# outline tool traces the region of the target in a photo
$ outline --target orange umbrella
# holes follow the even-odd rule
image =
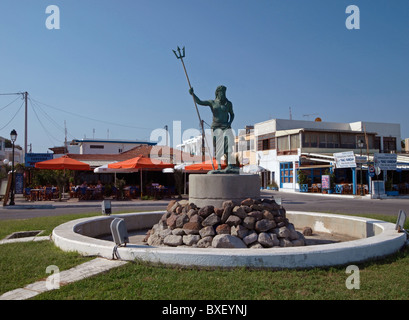
[[[214,158],[213,163],[213,166],[212,165],[212,164],[209,160],[204,162],[194,164],[186,166],[184,167],[185,171],[209,171],[214,170],[213,167],[214,166],[215,170],[216,168],[217,170],[218,166],[217,162]],[[221,163],[222,169],[226,168],[227,165],[223,162]]]
[[[35,168],[41,169],[54,170],[61,170],[65,169],[72,170],[91,170],[89,165],[87,164],[71,158],[70,159],[67,155],[61,157],[44,161],[35,163]]]
[[[142,170],[146,169],[151,170],[161,170],[165,168],[173,168],[174,164],[167,163],[157,160],[153,160],[149,158],[141,156],[119,162],[108,164],[108,168],[117,169],[135,169],[137,172],[140,168],[140,180],[141,198],[142,196],[143,185],[142,182]]]
[[[141,156],[137,157],[120,162],[119,162],[108,164],[108,168],[117,169],[136,169],[134,170],[143,169],[154,169],[161,170],[165,168],[173,168],[174,164],[167,163],[157,160],[153,160],[149,158]]]

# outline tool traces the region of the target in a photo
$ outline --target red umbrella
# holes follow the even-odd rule
[[[161,170],[165,168],[173,168],[175,164],[166,163],[161,161],[141,156],[119,162],[108,164],[108,168],[117,169],[135,169],[136,172],[140,169],[140,180],[141,198],[142,196],[142,170],[146,169],[149,170]]]
[[[35,168],[41,169],[54,170],[62,170],[66,169],[73,170],[91,170],[89,165],[85,163],[76,160],[68,157],[69,156],[63,156],[61,157],[44,161],[35,163]]]

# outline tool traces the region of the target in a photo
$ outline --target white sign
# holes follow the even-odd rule
[[[368,162],[367,157],[368,156],[360,156],[356,155],[355,158],[357,165],[358,163],[361,164],[366,164]]]
[[[374,156],[375,167],[379,167],[382,170],[396,170],[397,162],[397,154],[381,153],[375,153]]]
[[[355,168],[356,166],[355,156],[352,150],[347,152],[335,153],[333,154],[336,164],[336,168]]]

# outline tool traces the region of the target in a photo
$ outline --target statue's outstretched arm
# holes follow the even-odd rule
[[[210,100],[204,101],[200,100],[194,93],[193,88],[190,88],[189,91],[189,93],[193,96],[196,103],[203,106],[210,106],[210,107],[212,106],[212,102]]]

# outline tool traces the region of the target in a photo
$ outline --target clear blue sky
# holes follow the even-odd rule
[[[0,8],[0,93],[28,91],[30,96],[28,139],[35,152],[46,152],[49,147],[62,145],[64,140],[64,119],[67,124],[68,138],[107,138],[107,129],[111,139],[131,139],[148,140],[152,130],[168,125],[171,130],[173,121],[182,121],[182,130],[200,127],[181,64],[171,52],[178,46],[186,46],[185,63],[195,92],[202,99],[213,99],[215,88],[221,84],[227,86],[227,97],[232,101],[236,117],[233,124],[235,129],[273,118],[288,118],[291,106],[293,119],[312,120],[318,115],[325,121],[334,122],[366,121],[400,123],[402,138],[409,137],[409,2],[405,0],[253,0],[144,0],[69,0],[1,0]],[[20,98],[3,110],[16,96],[0,96],[0,136],[7,137],[14,127],[19,134],[17,143],[24,145],[24,107],[20,110],[12,121],[7,125],[22,103]],[[360,30],[348,30],[345,25],[347,5],[356,4],[360,10]],[[44,12],[48,5],[57,5],[60,10],[60,30],[48,30],[44,24],[49,15]],[[211,124],[211,114],[207,107],[200,107],[202,118]]]

